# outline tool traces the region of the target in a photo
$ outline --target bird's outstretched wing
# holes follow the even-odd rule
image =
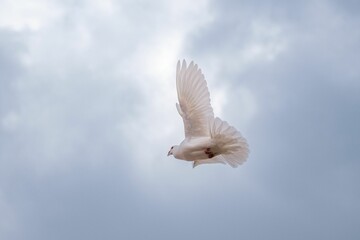
[[[185,137],[187,138],[205,136],[210,136],[209,123],[215,117],[210,102],[210,96],[204,76],[198,66],[192,62],[187,66],[184,59],[181,65],[179,60],[177,64],[176,81],[179,104],[176,105],[178,111],[182,118],[184,123]]]

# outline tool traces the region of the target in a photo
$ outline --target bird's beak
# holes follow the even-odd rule
[[[170,150],[167,155],[168,156],[170,156],[171,155]]]

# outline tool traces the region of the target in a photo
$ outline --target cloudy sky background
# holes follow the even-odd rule
[[[131,0],[52,1],[0,0],[0,239],[249,239],[360,239],[360,164],[359,160],[360,112],[360,1],[214,1],[204,0],[160,1]],[[166,157],[169,148],[183,139],[182,121],[176,110],[175,68],[177,59],[195,60],[202,69],[208,82],[215,114],[237,127],[248,140],[251,150],[248,162],[236,169],[222,165],[204,165],[193,169],[190,163]]]

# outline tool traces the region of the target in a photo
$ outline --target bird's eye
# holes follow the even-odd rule
[[[173,147],[172,145],[171,149],[175,148]]]

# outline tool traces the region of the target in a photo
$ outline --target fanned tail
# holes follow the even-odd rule
[[[210,131],[211,137],[215,142],[216,146],[214,150],[220,155],[216,157],[216,161],[226,163],[233,167],[240,165],[245,162],[248,157],[249,153],[249,148],[246,140],[235,128],[231,126],[225,121],[223,121],[219,118],[214,118],[210,123]]]

